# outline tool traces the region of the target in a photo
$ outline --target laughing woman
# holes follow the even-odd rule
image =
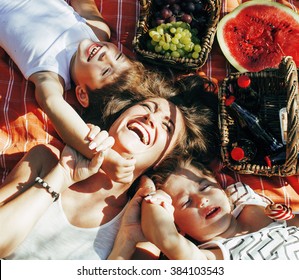
[[[113,150],[127,158],[133,157],[136,161],[133,177],[133,181],[150,168],[158,165],[161,160],[170,153],[178,149],[180,145],[193,137],[196,138],[196,131],[192,131],[191,113],[182,106],[178,106],[164,98],[159,97],[147,99],[126,107],[119,115],[107,131],[100,131],[98,127],[93,127],[89,135],[90,147],[97,147],[94,151],[94,156],[90,161],[71,148],[66,146],[60,155],[55,148],[47,146],[36,146],[27,154],[10,174],[0,189],[0,222],[1,226],[0,257],[7,259],[106,259],[111,250],[120,225],[120,221],[129,199],[127,194],[130,184],[116,182],[111,180],[101,168],[101,164],[113,144]]]

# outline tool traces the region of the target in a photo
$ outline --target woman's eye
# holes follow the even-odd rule
[[[142,106],[146,108],[151,112],[153,111],[150,105],[146,103],[143,103]]]
[[[169,122],[164,122],[163,124],[167,131],[169,132],[173,131],[172,130],[171,126]]]

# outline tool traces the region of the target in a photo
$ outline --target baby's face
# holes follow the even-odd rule
[[[231,223],[231,207],[227,196],[217,183],[214,178],[203,174],[200,170],[190,164],[189,166],[179,169],[176,173],[171,175],[163,188],[172,198],[172,203],[175,209],[174,214],[175,222],[181,232],[187,234],[197,240],[202,242],[210,240],[214,237],[226,231]]]

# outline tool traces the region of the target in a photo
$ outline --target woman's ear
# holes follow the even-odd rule
[[[84,108],[87,108],[89,105],[89,97],[87,92],[79,85],[77,85],[75,89],[75,93],[78,101]]]

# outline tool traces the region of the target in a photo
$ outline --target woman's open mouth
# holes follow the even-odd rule
[[[150,137],[148,132],[142,125],[137,122],[132,122],[127,125],[128,129],[136,134],[139,138],[141,142],[145,145],[149,145],[150,141]]]
[[[93,44],[88,48],[87,52],[88,56],[87,61],[89,62],[99,51],[99,50],[103,47],[99,45],[95,43]]]

